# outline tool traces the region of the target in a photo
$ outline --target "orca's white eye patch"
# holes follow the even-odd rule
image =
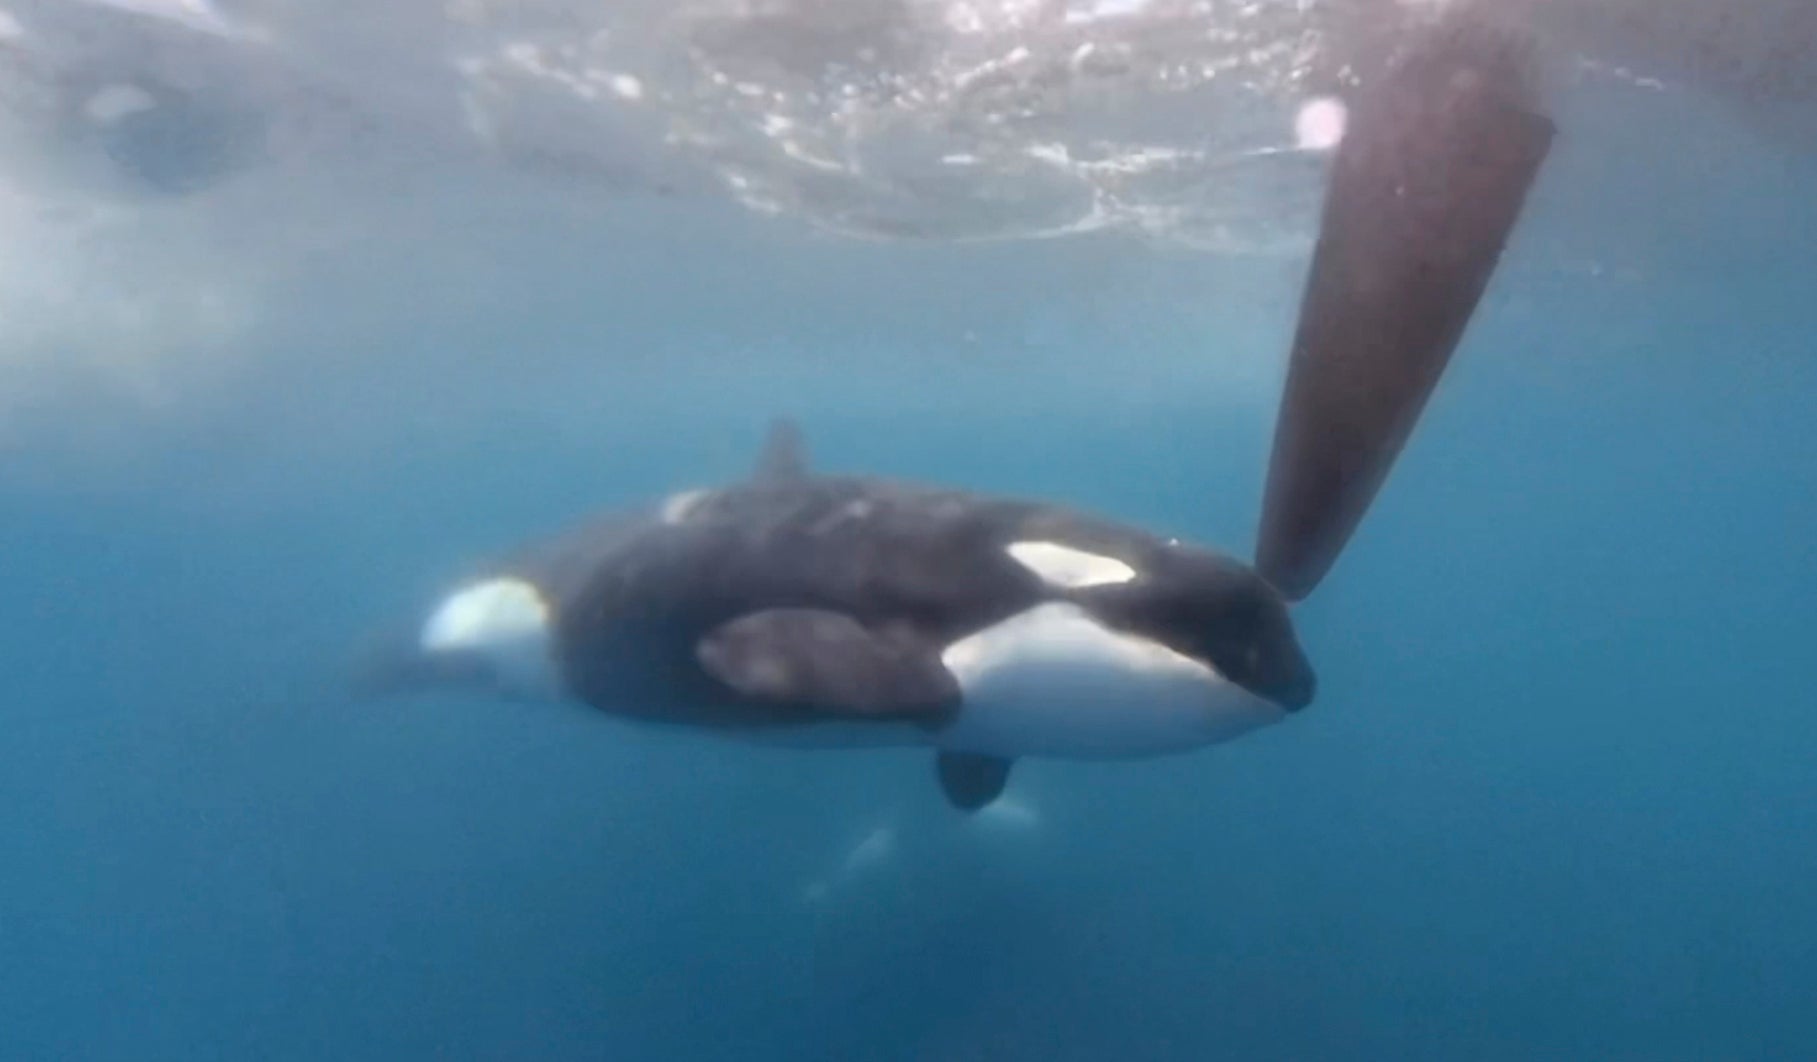
[[[1057,543],[1045,541],[1018,541],[1007,546],[1006,550],[1011,557],[1051,585],[1071,589],[1130,582],[1137,576],[1135,569],[1119,559]]]
[[[421,645],[425,651],[477,649],[483,650],[545,637],[550,623],[550,608],[540,592],[528,582],[510,578],[499,578],[478,583],[456,592],[446,599],[427,621],[421,633]]]

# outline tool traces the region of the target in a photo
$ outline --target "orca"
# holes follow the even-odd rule
[[[979,810],[1000,796],[1017,759],[1139,760],[1223,742],[1287,718],[1312,702],[1317,683],[1281,595],[1250,567],[1224,554],[1065,507],[873,477],[821,474],[810,468],[796,426],[779,420],[752,475],[743,481],[673,495],[632,513],[596,520],[544,542],[531,543],[461,581],[364,662],[357,681],[368,693],[389,694],[440,688],[480,690],[517,700],[577,702],[641,725],[692,728],[761,743],[824,748],[907,746],[933,749],[941,790],[958,809]]]

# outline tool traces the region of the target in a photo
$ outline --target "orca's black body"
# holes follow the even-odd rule
[[[566,681],[580,699],[614,710],[711,725],[786,725],[820,713],[931,719],[958,707],[960,690],[939,662],[942,648],[1044,603],[1076,604],[1105,624],[1214,665],[1221,674],[1259,696],[1295,710],[1311,701],[1314,681],[1280,597],[1247,567],[1231,558],[1059,507],[868,478],[799,476],[759,478],[701,495],[682,516],[628,542],[566,598],[557,637]],[[1072,588],[1053,584],[1014,559],[1008,549],[1017,542],[1048,542],[1115,559],[1140,573],[1130,582]],[[790,680],[765,683],[757,673],[766,654],[788,666]],[[624,698],[634,675],[639,696]]]

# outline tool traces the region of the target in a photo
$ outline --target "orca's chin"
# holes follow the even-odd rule
[[[1251,649],[1240,661],[1233,661],[1229,670],[1221,669],[1220,673],[1251,695],[1288,714],[1298,713],[1312,704],[1316,697],[1318,684],[1316,673],[1297,641],[1289,634]]]
[[[1317,680],[1315,674],[1308,668],[1288,683],[1285,687],[1272,692],[1269,699],[1290,714],[1299,712],[1311,705],[1316,698],[1317,690]]]

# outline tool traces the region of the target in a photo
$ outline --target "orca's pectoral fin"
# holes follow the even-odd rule
[[[901,717],[936,719],[956,709],[961,695],[957,681],[937,658],[924,650],[891,643],[844,614],[814,609],[771,609],[748,614],[714,629],[696,645],[696,658],[709,674],[741,695],[758,701],[840,715],[876,718]]]
[[[1013,763],[1010,759],[983,754],[943,751],[936,754],[936,770],[942,791],[949,804],[956,809],[973,813],[992,803],[1001,796],[1007,785]]]
[[[1556,130],[1537,102],[1527,33],[1487,22],[1473,5],[1441,18],[1355,105],[1346,133],[1336,152],[1304,293],[1271,457],[1258,541],[1257,568],[1291,600],[1301,600],[1317,586],[1343,550],[1382,486],[1466,330],[1547,156]]]
[[[785,483],[804,479],[809,475],[809,465],[805,443],[798,425],[793,419],[779,417],[772,422],[752,477],[755,482]]]

